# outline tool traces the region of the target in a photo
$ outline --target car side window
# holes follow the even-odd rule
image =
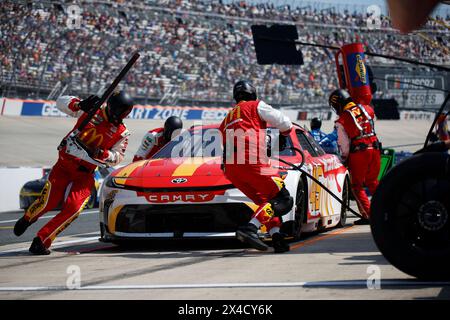
[[[293,156],[295,155],[295,151],[291,149],[293,147],[293,143],[291,138],[292,137],[288,136],[286,138],[286,149],[285,149],[280,152],[280,156]]]
[[[305,134],[306,137],[314,149],[317,153],[317,156],[321,156],[326,154],[326,153],[316,140],[308,133],[309,134]]]
[[[293,144],[292,140],[290,136],[286,136],[286,147],[285,149],[280,151],[279,156],[294,156],[296,151],[292,150]],[[273,136],[272,132],[273,128],[267,128],[267,135],[271,137],[271,139],[275,139]],[[277,129],[276,134],[279,135],[279,131]]]
[[[300,145],[304,151],[305,150],[309,152],[311,156],[316,157],[324,154],[323,150],[318,146],[314,143],[314,139],[310,137],[300,130],[296,130],[296,134],[300,144]]]

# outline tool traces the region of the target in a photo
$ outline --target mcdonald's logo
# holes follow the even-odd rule
[[[97,147],[101,145],[103,141],[103,136],[101,133],[97,134],[96,128],[90,128],[82,133],[80,137],[81,141],[83,141],[86,145],[91,146],[95,146]]]

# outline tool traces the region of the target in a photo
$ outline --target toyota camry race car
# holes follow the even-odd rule
[[[100,194],[100,222],[101,240],[119,242],[123,239],[211,237],[234,237],[236,229],[240,226],[247,223],[257,206],[227,180],[221,169],[221,136],[217,125],[191,127],[172,140],[149,160],[143,160],[129,164],[112,172],[103,185]],[[277,165],[290,193],[294,198],[295,205],[291,211],[282,217],[283,223],[282,230],[295,238],[299,238],[302,233],[344,225],[346,218],[346,209],[322,188],[298,171],[286,165]],[[296,124],[287,140],[287,148],[280,152],[280,158],[297,165],[302,162],[301,157],[292,147],[301,149],[305,156],[303,168],[331,190],[346,203],[348,203],[349,187],[348,171],[337,156],[325,153],[308,132]],[[260,232],[262,238],[268,235],[263,228]]]

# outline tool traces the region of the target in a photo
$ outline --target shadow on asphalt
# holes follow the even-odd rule
[[[69,246],[62,248],[55,248],[54,252],[74,252],[100,254],[110,254],[123,253],[127,254],[132,253],[153,253],[162,252],[185,251],[194,251],[240,249],[246,249],[247,247],[237,240],[233,239],[162,239],[152,239],[150,240],[132,240],[122,241],[115,243],[110,243],[98,242],[94,243]]]
[[[228,254],[222,251],[233,250],[241,256],[253,256],[263,254],[273,254],[270,241],[265,242],[269,245],[269,250],[264,252],[258,251],[249,247],[237,240],[232,239],[159,239],[137,240],[125,240],[114,243],[105,243],[101,242],[86,244],[80,244],[53,250],[55,251],[68,253],[73,252],[97,254],[121,254],[131,258],[133,253],[137,253],[136,258],[145,258],[145,253],[162,253],[169,252],[175,256],[174,250],[185,256],[187,252],[197,251],[203,251],[198,254],[208,254],[208,251],[213,251],[220,250],[222,255]],[[348,234],[344,237],[337,236],[327,237],[328,233],[336,229],[304,235],[300,241],[291,242],[291,251],[281,255],[316,253],[325,253],[336,254],[343,253],[350,254],[354,253],[355,255],[346,259],[349,265],[354,264],[388,264],[381,256],[375,254],[368,256],[366,252],[378,252],[373,242],[366,233],[356,233]],[[325,237],[328,241],[321,241],[321,237]],[[295,247],[303,242],[306,243],[300,247]],[[364,252],[366,255],[358,255],[359,252]],[[355,241],[359,241],[359,245],[355,245]]]
[[[340,263],[339,265],[349,266],[350,265],[361,265],[365,264],[376,265],[390,265],[390,263],[379,253],[380,254],[353,256],[344,258],[345,263]]]

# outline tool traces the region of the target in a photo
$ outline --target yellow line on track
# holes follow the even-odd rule
[[[354,227],[354,225],[337,230],[336,230],[326,234],[317,236],[317,237],[294,244],[290,246],[290,249],[293,250],[312,244],[319,241],[324,240],[342,233]]]

